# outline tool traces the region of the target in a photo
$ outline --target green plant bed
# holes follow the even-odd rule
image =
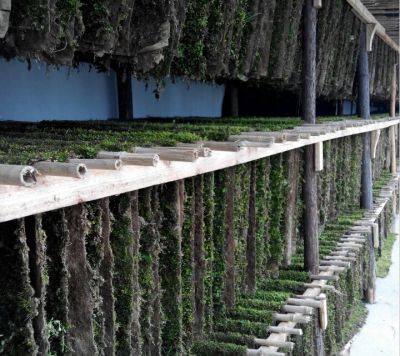
[[[265,337],[267,334],[267,329],[270,324],[267,319],[265,322],[255,322],[244,319],[240,320],[228,318],[216,325],[216,330],[220,332],[233,332],[248,335],[256,335],[259,337]]]
[[[199,341],[195,342],[191,350],[192,355],[201,356],[207,355],[210,356],[245,356],[247,353],[247,347],[229,343],[225,343],[213,341]]]
[[[259,283],[259,288],[268,291],[272,290],[276,291],[285,292],[298,293],[302,293],[304,290],[304,283],[303,281],[295,280],[287,280],[273,279],[269,279]]]
[[[238,320],[246,320],[254,322],[258,322],[267,323],[272,322],[272,316],[273,312],[265,308],[271,308],[269,309],[279,310],[280,306],[278,305],[271,305],[265,304],[265,306],[261,304],[260,308],[256,308],[256,304],[252,306],[250,301],[249,307],[239,306],[233,309],[228,311],[227,314],[228,318]]]
[[[227,333],[217,332],[210,335],[209,334],[209,339],[213,341],[227,343],[247,346],[249,348],[256,348],[256,346],[254,342],[255,338],[255,336],[249,335],[244,335],[240,333]]]
[[[385,241],[384,241],[382,250],[381,251],[381,255],[377,260],[376,269],[377,267],[376,273],[377,277],[382,278],[386,277],[388,274],[390,269],[391,263],[392,265],[391,255],[393,248],[393,246],[397,238],[395,234],[391,233],[390,233]]]

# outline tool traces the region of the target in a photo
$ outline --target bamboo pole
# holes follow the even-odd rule
[[[272,347],[276,347],[291,351],[293,350],[295,345],[293,342],[283,341],[275,341],[264,339],[255,338],[254,343],[261,346]]]
[[[242,149],[240,143],[236,142],[227,142],[211,141],[208,141],[204,142],[204,147],[208,147],[212,150],[219,151],[234,152],[238,152]]]
[[[317,288],[323,290],[327,290],[331,291],[335,290],[334,286],[327,285],[323,285],[310,283],[306,283],[305,282],[304,287],[309,288]]]
[[[282,333],[290,335],[295,335],[302,336],[303,334],[303,333],[302,329],[286,327],[272,326],[271,325],[268,329],[268,331],[275,333]]]
[[[199,157],[198,150],[189,148],[185,150],[179,149],[171,147],[147,148],[137,147],[132,148],[133,153],[149,153],[158,154],[161,160],[174,161],[194,163]]]
[[[57,162],[41,161],[34,164],[34,166],[37,170],[40,175],[60,176],[78,178],[84,178],[87,172],[87,168],[84,164],[80,163],[67,163]]]
[[[297,313],[307,315],[311,315],[314,313],[313,308],[305,306],[298,306],[288,305],[284,305],[282,309],[284,311],[290,313]]]
[[[292,314],[284,314],[276,313],[274,314],[273,315],[273,320],[283,322],[293,322],[301,324],[305,324],[310,322],[312,317],[303,315],[296,314],[290,313]]]
[[[33,187],[36,183],[36,169],[30,166],[12,165],[0,164],[0,184],[9,185],[28,187]]]
[[[150,166],[154,167],[158,165],[160,159],[158,155],[153,153],[149,153],[139,154],[124,152],[112,152],[100,151],[97,155],[97,159],[118,159],[122,161],[124,165],[131,165]]]
[[[90,169],[107,170],[119,170],[122,168],[122,164],[121,160],[111,159],[70,159],[68,163],[83,164],[88,168]]]
[[[333,266],[344,267],[349,268],[350,267],[350,263],[349,262],[334,260],[330,260],[328,261],[320,261],[320,264],[323,266]]]
[[[320,308],[321,306],[321,305],[320,301],[309,299],[291,298],[288,298],[287,303],[293,305],[300,306],[304,306],[314,308]]]
[[[249,135],[245,135],[241,134],[242,135],[231,135],[228,140],[231,142],[242,141],[259,142],[272,144],[275,143],[275,139],[274,137],[264,136],[260,135],[260,136]]]

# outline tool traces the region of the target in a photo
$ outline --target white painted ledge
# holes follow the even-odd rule
[[[91,170],[87,173],[86,178],[82,179],[48,176],[39,177],[37,186],[28,188],[4,185],[0,185],[0,222],[7,221],[70,206],[111,196],[133,191],[206,173],[249,162],[317,143],[344,137],[387,128],[399,124],[400,118],[376,120],[369,124],[363,126],[353,127],[319,136],[312,136],[308,139],[301,139],[295,142],[276,143],[267,148],[245,148],[238,152],[229,152],[213,151],[212,156],[205,158],[199,158],[195,163],[161,161],[157,167],[133,166],[125,166],[119,171]]]

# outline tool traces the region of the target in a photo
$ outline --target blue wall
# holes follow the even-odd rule
[[[153,91],[156,87],[155,82],[151,80],[148,84],[148,88],[146,90],[146,83],[134,80],[132,86],[133,96],[134,116],[138,118],[151,117],[182,117],[186,116],[193,117],[220,117],[222,113],[222,104],[224,95],[225,87],[223,86],[212,85],[199,82],[192,82],[188,83],[178,79],[174,83],[170,80],[166,80],[164,89],[162,90],[160,100],[156,99]]]
[[[116,118],[118,114],[116,80],[114,73],[98,73],[87,65],[80,65],[79,70],[63,67],[58,70],[51,68],[47,69],[43,63],[32,62],[32,67],[29,71],[26,62],[12,61],[8,62],[0,58],[0,120],[38,121],[43,120],[80,120]],[[153,117],[196,116],[215,117],[221,116],[224,87],[195,82],[189,85],[179,80],[175,84],[168,80],[159,100],[155,98],[153,91],[155,87],[154,81],[150,81],[147,87],[146,83],[133,80],[134,118]]]
[[[28,71],[26,62],[10,61],[0,60],[0,120],[12,120],[35,121],[51,119],[66,120],[103,119],[117,117],[117,112],[115,84],[115,75],[99,74],[95,70],[89,71],[89,66],[83,64],[79,70],[64,68],[57,70],[53,68],[47,70],[45,65],[32,61],[32,68]]]

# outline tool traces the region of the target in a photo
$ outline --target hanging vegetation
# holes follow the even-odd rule
[[[151,2],[140,0],[97,0],[93,1],[81,0],[56,1],[32,0],[27,1],[15,0],[12,4],[9,31],[0,43],[0,54],[6,58],[21,57],[29,60],[40,59],[55,65],[63,64],[76,65],[80,62],[95,64],[100,70],[117,69],[124,65],[134,76],[143,78],[156,77],[160,90],[163,80],[171,74],[190,79],[213,81],[238,80],[264,84],[284,90],[299,90],[300,86],[302,36],[301,23],[304,0],[232,0],[228,1],[180,0]],[[353,90],[361,22],[353,13],[349,4],[344,0],[325,3],[318,15],[318,29],[317,90],[320,95],[336,99],[353,97]],[[390,77],[396,58],[395,52],[380,39],[376,39],[371,57],[371,93],[380,98],[388,98]]]
[[[303,269],[302,211],[302,150],[294,150],[286,153],[187,179],[6,223],[0,225],[1,282],[4,287],[0,293],[0,351],[7,354],[32,354],[36,352],[63,355],[75,352],[88,354],[153,355],[245,355],[247,348],[255,348],[255,337],[267,337],[267,328],[290,294],[301,294],[310,277]],[[360,189],[362,135],[327,141],[324,146],[325,169],[318,174],[320,218],[320,256],[330,255],[345,230],[363,215],[357,207]],[[350,324],[364,315],[360,303],[367,290],[370,265],[368,250],[359,256],[354,269],[348,270],[334,286],[341,294],[328,294],[329,322],[325,337],[325,352],[332,355],[347,341],[353,331]],[[47,122],[36,126],[10,125],[0,136],[8,145],[3,154],[17,150],[26,130],[38,140],[42,134],[44,145],[52,147],[64,140],[69,143],[53,152],[67,156],[77,149],[72,136],[87,142],[96,135],[101,144],[116,148],[131,137],[125,130],[128,124],[95,124],[93,131],[87,132],[85,122],[71,130],[68,122],[52,128]],[[181,122],[161,124],[154,122],[136,124],[138,139],[151,143],[146,126],[168,128],[171,142],[185,134],[224,138],[229,130],[249,129],[249,125],[280,128],[296,121],[266,123],[255,119],[228,129],[228,120],[213,128],[193,123],[190,130]],[[390,156],[388,130],[382,130],[374,164],[375,194],[390,180]],[[313,325],[307,325],[302,339],[294,338],[296,345],[295,355],[308,355],[312,347]],[[391,223],[391,207],[389,203],[380,219],[380,249]],[[79,146],[81,156],[96,155],[89,147]],[[113,141],[108,131],[110,127],[116,128]],[[16,159],[25,159],[30,151]]]

